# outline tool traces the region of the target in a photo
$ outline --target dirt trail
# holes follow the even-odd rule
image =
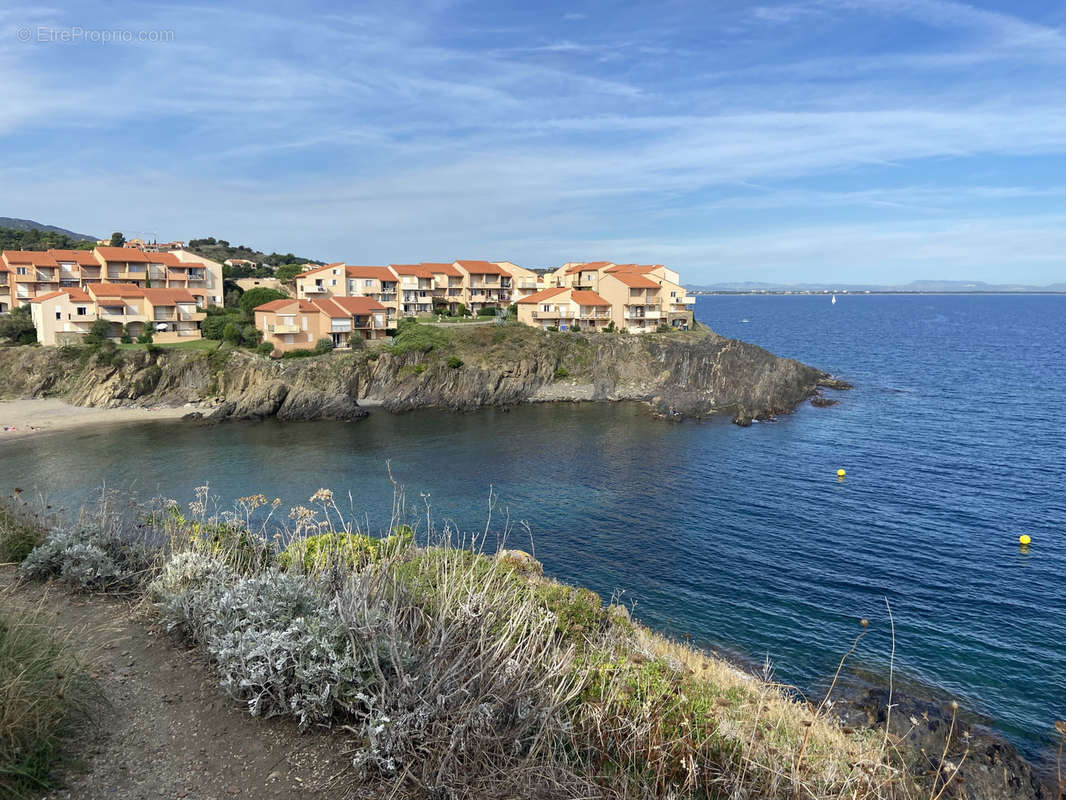
[[[108,597],[69,594],[64,588],[28,584],[4,596],[5,601],[34,606],[43,600],[56,613],[60,636],[71,633],[71,641],[98,678],[110,706],[100,712],[90,728],[70,743],[68,755],[72,765],[58,771],[64,788],[47,794],[48,800],[178,800],[231,800],[235,798],[342,798],[348,796],[344,737],[316,732],[301,735],[289,721],[255,719],[221,693],[215,675],[201,656],[184,648],[150,620],[136,615],[126,602]],[[1,567],[0,589],[14,583],[14,569]]]

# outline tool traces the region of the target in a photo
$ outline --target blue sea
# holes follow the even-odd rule
[[[35,488],[60,503],[76,504],[106,484],[188,501],[194,486],[207,482],[224,502],[255,492],[301,504],[320,486],[348,495],[373,525],[386,525],[393,491],[385,466],[406,489],[408,503],[469,531],[484,529],[491,490],[497,498],[489,543],[510,520],[510,546],[534,550],[549,573],[632,605],[636,617],[657,628],[756,663],[769,658],[777,678],[816,695],[868,618],[870,625],[852,665],[886,675],[892,643],[888,607],[895,621],[896,677],[941,689],[983,716],[1033,758],[1048,756],[1054,720],[1066,718],[1066,432],[1066,296],[841,296],[835,305],[822,296],[711,296],[697,298],[696,317],[716,330],[825,369],[855,384],[851,392],[829,393],[841,403],[825,410],[805,405],[794,414],[743,429],[722,420],[673,424],[654,419],[639,405],[547,405],[461,414],[428,411],[397,415],[377,411],[361,423],[236,424],[207,428],[160,422],[0,444],[0,489]],[[1027,550],[1017,544],[1021,533],[1033,537]]]

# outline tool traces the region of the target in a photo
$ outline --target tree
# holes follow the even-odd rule
[[[245,347],[254,348],[262,341],[262,332],[253,325],[246,325],[242,331],[242,340]]]
[[[330,352],[335,348],[331,338],[322,338],[317,341],[314,351],[318,354],[325,354]]]
[[[111,323],[102,319],[96,319],[90,326],[89,333],[84,337],[84,341],[88,344],[100,344],[109,339],[111,332]]]
[[[153,322],[149,321],[144,324],[144,328],[142,334],[137,337],[137,342],[141,344],[153,344],[153,335],[155,331],[155,327]]]
[[[302,265],[298,264],[286,264],[278,267],[275,271],[275,277],[279,280],[285,282],[290,282],[294,280],[296,276],[304,271]]]
[[[0,339],[5,339],[16,344],[31,344],[37,341],[36,330],[32,320],[29,306],[15,308],[7,315],[0,318]]]
[[[248,315],[252,315],[256,307],[275,300],[284,299],[288,299],[288,295],[276,290],[262,287],[249,290],[242,295],[239,301],[240,308]]]
[[[122,232],[117,231],[112,233],[110,240],[110,246],[115,247],[122,247],[126,244],[126,240]]]
[[[226,323],[223,329],[223,339],[228,343],[235,345],[239,345],[241,342],[241,330],[235,322],[230,321]]]

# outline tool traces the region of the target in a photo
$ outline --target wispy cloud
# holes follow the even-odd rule
[[[948,0],[814,0],[712,10],[673,5],[654,12],[635,5],[521,14],[491,4],[363,5],[357,11],[317,4],[292,17],[260,7],[71,5],[63,10],[26,8],[0,12],[0,82],[5,88],[0,178],[22,188],[5,213],[88,230],[157,229],[165,236],[219,235],[264,246],[357,261],[415,259],[477,253],[543,264],[605,250],[618,257],[676,261],[700,281],[737,266],[807,272],[875,262],[853,260],[862,237],[893,247],[893,264],[934,270],[945,260],[992,270],[992,252],[1030,270],[1033,283],[1050,272],[1061,239],[1050,226],[1027,228],[1026,219],[1061,208],[1066,178],[1066,49],[1061,29],[1051,22]],[[83,23],[175,30],[174,41],[164,45],[68,46],[18,42],[17,28],[43,20],[52,25]],[[968,234],[988,247],[984,255],[963,243]]]

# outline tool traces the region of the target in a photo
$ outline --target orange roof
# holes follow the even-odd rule
[[[655,269],[663,267],[661,265],[624,264],[613,266],[605,271],[609,273],[616,273],[621,272],[643,274],[650,272]]]
[[[365,314],[378,311],[387,311],[386,307],[371,298],[365,297],[332,297],[333,303],[345,311],[347,316],[355,314]]]
[[[544,289],[527,296],[517,301],[518,304],[534,304],[555,297],[561,293],[571,291],[570,289],[563,287],[554,287],[552,288]]]
[[[174,255],[170,253],[162,252],[150,252],[146,254],[148,262],[152,264],[161,264],[170,267],[183,267],[202,265],[202,262],[183,262]]]
[[[58,267],[58,264],[52,255],[48,253],[39,251],[3,251],[3,257],[8,263],[22,265],[31,265],[43,267]]]
[[[472,274],[493,274],[510,276],[510,274],[497,265],[487,261],[481,260],[460,260],[453,262]]]
[[[87,293],[80,289],[75,287],[69,287],[57,291],[35,297],[28,301],[32,303],[40,302],[64,295],[68,295],[73,302],[90,302],[91,298]]]
[[[141,290],[149,302],[154,306],[161,306],[174,305],[178,303],[195,303],[195,298],[188,290],[180,288],[148,288]]]
[[[145,263],[149,263],[149,256],[141,250],[129,248],[102,246],[96,248],[96,252],[107,262],[124,262]]]
[[[435,262],[421,262],[420,266],[427,269],[434,274],[443,274],[454,277],[461,277],[462,275],[451,263]]]
[[[659,288],[660,284],[640,274],[633,272],[617,272],[609,274],[613,278],[632,288]]]
[[[346,265],[345,269],[347,278],[368,278],[394,282],[396,281],[396,275],[391,272],[387,267],[379,266],[360,266]]]
[[[433,272],[429,267],[418,264],[389,264],[390,268],[398,275],[416,276],[420,278],[433,278]]]
[[[606,267],[611,267],[613,262],[605,261],[597,261],[595,262],[588,262],[572,266],[566,270],[566,274],[575,274],[584,271],[597,271]]]
[[[277,312],[295,303],[300,302],[295,299],[278,299],[263,304],[254,308],[254,312]],[[301,303],[300,310],[304,310]]]
[[[89,284],[88,288],[91,294],[98,297],[143,297],[146,290],[131,284],[101,282]]]
[[[351,315],[336,304],[332,298],[322,298],[324,299],[310,300],[311,304],[317,309],[331,318],[346,318]]]
[[[571,297],[573,301],[582,306],[611,306],[609,302],[594,292],[586,290],[573,290]]]
[[[99,263],[90,251],[82,250],[49,249],[49,252],[57,262],[74,262],[83,266],[91,266],[100,267]]]
[[[333,268],[343,266],[345,262],[337,262],[319,266],[314,266],[310,269],[296,275],[295,278],[299,278],[309,276],[327,268]]]

